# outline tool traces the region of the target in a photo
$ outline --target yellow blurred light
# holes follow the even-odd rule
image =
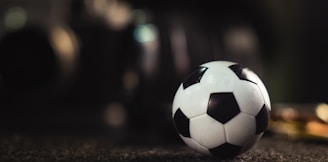
[[[68,73],[72,72],[73,68],[74,68],[74,64],[78,48],[78,44],[77,39],[72,31],[67,28],[60,26],[55,26],[51,31],[51,42],[57,55],[61,62],[64,70]]]
[[[247,51],[247,54],[254,54],[254,51],[255,53],[258,46],[258,44],[257,39],[255,33],[249,27],[245,27],[242,26],[238,27],[232,28],[226,31],[224,35],[224,41],[226,46],[230,51],[234,53],[238,53],[241,51]]]
[[[24,27],[27,21],[27,14],[25,10],[23,8],[19,7],[11,7],[5,14],[4,19],[4,23],[5,27],[11,30],[16,30]]]
[[[109,125],[109,126],[118,127],[122,127],[125,123],[127,118],[125,109],[123,105],[119,103],[111,103],[106,106],[104,115],[105,121],[105,123]]]
[[[128,25],[132,18],[132,13],[130,5],[126,3],[114,1],[110,3],[109,4],[107,10],[106,8],[105,19],[109,26],[113,29],[119,30],[122,29]]]
[[[328,125],[326,124],[314,121],[311,121],[307,123],[305,127],[307,133],[318,136],[327,137],[328,137]]]
[[[99,17],[105,21],[110,28],[116,30],[120,30],[124,28],[131,22],[132,18],[132,11],[131,7],[129,3],[117,0],[86,0],[84,1],[85,3],[86,9],[90,15],[94,16]]]
[[[315,110],[317,117],[326,122],[328,122],[328,105],[324,103],[320,103],[322,104],[318,104]]]
[[[284,120],[288,121],[292,121],[296,118],[297,118],[298,115],[294,108],[288,107],[282,110],[281,111],[281,116]]]
[[[106,10],[107,4],[108,3],[107,0],[85,0],[86,7],[87,9],[90,13],[91,14],[98,16],[102,16],[103,15],[105,10]]]

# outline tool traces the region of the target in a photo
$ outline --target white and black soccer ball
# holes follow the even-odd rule
[[[187,76],[183,82],[179,87],[175,95],[172,108],[172,114],[173,122],[179,135],[186,144],[199,152],[224,158],[236,156],[245,152],[255,145],[259,141],[267,127],[269,121],[271,108],[270,99],[266,88],[260,78],[251,70],[235,62],[223,61],[213,61],[201,65]]]

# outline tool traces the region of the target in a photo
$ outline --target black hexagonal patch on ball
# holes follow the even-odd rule
[[[256,117],[256,134],[258,134],[264,132],[268,125],[270,115],[269,117],[269,113],[270,114],[269,110],[266,106],[265,104],[264,104],[260,111],[256,116],[255,119]]]
[[[227,122],[241,112],[240,111],[240,110],[236,100],[233,94],[234,93],[212,93],[210,96],[208,104],[207,114],[210,116],[223,124]]]
[[[244,80],[251,82],[255,84],[257,84],[255,79],[254,78],[254,73],[252,72],[247,68],[239,64],[235,64],[228,67],[237,75],[239,79]]]
[[[190,121],[188,117],[182,112],[180,108],[179,108],[174,115],[173,119],[174,121],[175,126],[177,130],[182,136],[186,137],[190,137],[189,125]]]
[[[194,84],[199,83],[201,79],[205,72],[208,68],[204,67],[198,67],[198,68],[194,70],[191,74],[187,76],[183,82],[183,88],[185,89]]]
[[[240,152],[242,148],[241,146],[234,145],[229,143],[225,143],[217,147],[210,149],[209,150],[212,155],[223,158],[231,158],[237,156]]]

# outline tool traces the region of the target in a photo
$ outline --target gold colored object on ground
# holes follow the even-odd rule
[[[319,140],[328,141],[328,105],[324,103],[304,104],[286,103],[284,104],[274,104],[271,115],[269,126],[269,131],[278,134],[287,135],[287,137],[292,139],[313,140]]]

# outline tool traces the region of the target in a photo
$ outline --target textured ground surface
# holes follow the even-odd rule
[[[147,139],[140,139],[137,143],[133,144],[128,142],[124,144],[115,144],[112,139],[105,137],[84,137],[68,135],[14,135],[1,135],[0,140],[0,161],[73,161],[113,161],[117,162],[122,161],[149,161],[153,162],[160,161],[232,161],[273,161],[277,162],[288,161],[308,161],[328,161],[328,143],[296,141],[292,141],[285,138],[271,137],[266,136],[249,151],[233,159],[228,159],[224,160],[199,154],[190,149],[186,145],[171,143],[151,142]]]

